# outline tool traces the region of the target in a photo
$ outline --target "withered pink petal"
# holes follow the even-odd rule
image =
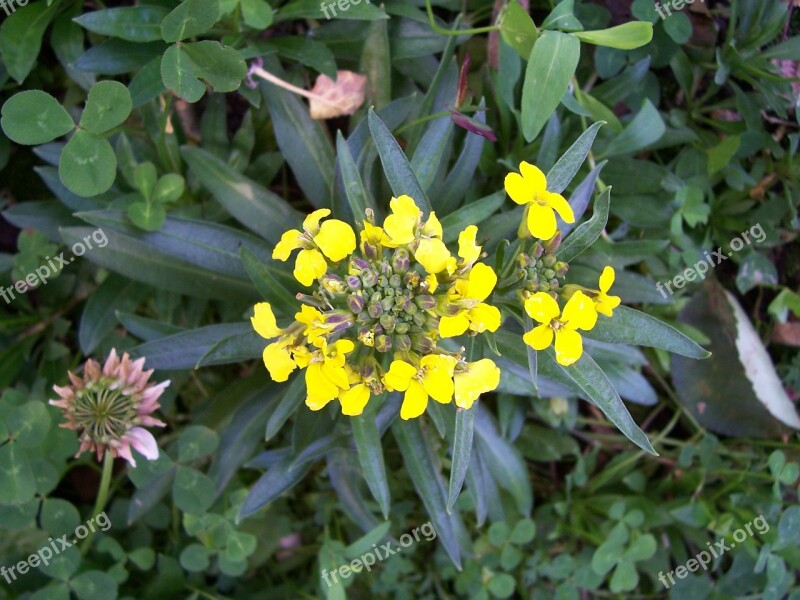
[[[118,366],[119,362],[119,358],[117,354],[115,349],[112,349],[107,359],[103,368],[103,372],[105,376],[110,376],[114,373]]]
[[[84,366],[84,379],[88,381],[96,381],[100,379],[102,375],[99,363],[98,363],[92,359],[88,359]]]
[[[141,415],[140,418],[142,425],[150,427],[165,427],[167,424],[155,418],[148,415]]]
[[[127,440],[123,439],[121,443],[117,447],[112,449],[115,456],[118,456],[129,462],[135,469],[136,463],[135,459],[132,454],[130,446]]]
[[[149,460],[154,460],[158,458],[159,454],[159,450],[155,438],[150,432],[143,428],[139,427],[134,427],[128,432],[123,440],[129,440],[130,445]]]
[[[68,376],[73,386],[78,389],[83,389],[84,385],[84,381],[76,375],[70,371],[68,371]]]

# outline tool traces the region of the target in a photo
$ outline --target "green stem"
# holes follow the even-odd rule
[[[493,31],[500,30],[500,26],[496,25],[474,28],[460,29],[453,31],[441,28],[436,24],[430,0],[426,0],[426,6],[430,27],[437,33],[444,35],[453,35],[457,36],[464,35],[474,35]]]
[[[93,519],[104,510],[109,494],[114,462],[114,458],[111,452],[107,449],[105,453],[101,479],[94,508],[92,514]],[[92,538],[94,537],[94,530],[90,528],[90,532],[81,545],[81,554],[84,555],[90,546]]]

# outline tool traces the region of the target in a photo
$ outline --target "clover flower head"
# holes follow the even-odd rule
[[[164,427],[166,424],[150,415],[159,408],[158,399],[169,384],[168,380],[157,384],[149,381],[154,370],[143,370],[145,359],[131,360],[128,354],[124,353],[121,359],[113,348],[102,367],[91,358],[83,365],[82,378],[69,371],[70,385],[53,387],[59,399],[50,400],[50,404],[61,409],[67,421],[59,426],[79,432],[80,446],[76,458],[86,451],[95,452],[99,461],[107,451],[114,457],[122,457],[135,467],[137,463],[130,449],[135,449],[150,461],[158,458],[159,452],[155,437],[144,427]]]
[[[524,161],[520,165],[520,173],[509,173],[505,179],[505,190],[514,202],[525,206],[525,214],[520,229],[521,237],[528,234],[543,240],[549,240],[555,236],[557,231],[556,212],[565,223],[573,223],[575,219],[572,209],[562,195],[547,190],[547,180],[545,174],[537,167]]]
[[[325,226],[337,220],[320,221],[331,213],[326,209],[315,211],[305,220],[303,230],[289,230],[276,247],[272,257],[286,261],[294,249],[300,248],[294,274],[302,284],[318,282],[311,294],[297,294],[302,303],[288,327],[281,328],[269,302],[256,304],[251,321],[254,330],[269,341],[263,352],[264,363],[273,381],[285,382],[296,369],[304,369],[307,391],[306,406],[317,411],[338,399],[343,415],[360,415],[371,398],[387,390],[405,392],[401,415],[405,419],[419,417],[425,410],[429,396],[442,403],[450,403],[455,396],[458,407],[469,407],[483,393],[494,390],[499,383],[499,371],[490,359],[467,364],[459,352],[451,352],[437,346],[439,338],[498,330],[502,318],[499,310],[487,302],[498,280],[492,268],[480,262],[482,248],[477,243],[478,228],[471,224],[459,236],[457,256],[453,256],[444,241],[443,226],[433,211],[425,217],[411,197],[401,196],[390,200],[390,213],[380,225],[374,222],[374,214],[368,210],[357,237],[348,224],[335,225],[336,236],[325,235]]]

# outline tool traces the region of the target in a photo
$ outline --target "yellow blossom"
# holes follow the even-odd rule
[[[323,340],[321,349],[312,354],[311,360],[306,368],[305,378],[307,389],[306,405],[313,410],[319,410],[339,396],[340,390],[346,390],[350,387],[348,374],[345,369],[346,355],[354,350],[355,346],[351,340],[341,339],[329,345]]]
[[[543,172],[537,167],[523,161],[520,165],[521,173],[509,173],[505,179],[505,190],[515,203],[526,206],[524,221],[528,232],[534,236],[543,240],[550,240],[556,233],[556,212],[567,223],[573,223],[575,219],[573,211],[562,195],[547,191],[547,180]]]
[[[389,247],[396,247],[400,245],[411,243],[415,238],[416,233],[415,230],[419,223],[421,216],[421,212],[412,198],[406,195],[401,195],[400,197],[391,199],[390,204],[391,214],[385,218],[383,229],[388,238],[385,244]]]
[[[382,250],[382,246],[386,245],[389,240],[383,229],[365,220],[363,224],[363,228],[360,234],[360,248],[363,254],[367,252],[365,246],[368,244],[376,247],[376,251],[379,255]]]
[[[620,305],[621,299],[617,296],[607,295],[614,282],[615,278],[615,270],[610,266],[606,266],[603,271],[599,279],[599,290],[593,298],[597,312],[611,318],[613,309]]]
[[[492,268],[480,262],[471,269],[466,279],[459,279],[454,286],[456,293],[450,297],[454,304],[466,305],[464,309],[452,316],[444,316],[440,319],[439,328],[440,335],[444,338],[461,335],[469,329],[478,333],[488,330],[493,332],[497,330],[501,323],[501,314],[497,308],[481,301],[486,299],[492,293],[497,281],[497,277]]]
[[[273,380],[277,382],[284,382],[288,380],[289,376],[298,366],[293,358],[291,348],[292,340],[288,336],[281,339],[266,346],[262,354],[263,361]]]
[[[481,246],[476,245],[476,239],[478,228],[474,225],[470,225],[459,234],[458,243],[459,247],[458,254],[462,259],[466,265],[472,265],[479,259],[481,252]]]
[[[475,362],[467,363],[465,370],[455,373],[454,380],[455,403],[459,408],[469,409],[481,394],[495,390],[499,384],[500,378],[500,370],[491,359],[485,358]]]
[[[435,212],[431,212],[429,217],[422,229],[419,244],[414,254],[415,259],[423,266],[427,273],[439,273],[445,270],[451,258],[450,252],[442,240],[443,230],[441,224],[435,214]]]
[[[429,396],[441,403],[446,404],[452,400],[454,392],[453,372],[457,361],[454,357],[443,355],[428,355],[421,358],[419,368],[402,360],[393,360],[389,370],[384,376],[384,383],[388,391],[405,391],[404,399],[401,409],[401,418],[405,420],[417,417],[424,413],[428,403]]]
[[[284,330],[277,326],[276,318],[271,308],[270,302],[262,302],[254,305],[254,315],[251,319],[251,323],[254,329],[258,334],[266,339],[272,339],[284,333]]]
[[[319,340],[330,331],[331,327],[326,324],[324,315],[320,311],[313,307],[303,304],[299,313],[294,314],[296,321],[306,326],[303,332],[309,343],[319,346]]]
[[[523,335],[524,342],[536,350],[543,350],[551,345],[555,337],[555,350],[557,362],[567,367],[579,359],[583,351],[581,335],[576,330],[591,330],[597,322],[597,312],[591,299],[581,291],[576,291],[561,311],[556,301],[547,292],[538,292],[530,296],[525,303],[525,309],[529,316],[539,322],[539,326]]]
[[[342,414],[349,416],[361,415],[370,397],[370,389],[366,383],[358,373],[348,365],[345,366],[348,375],[349,389],[340,391],[338,397],[342,410]]]

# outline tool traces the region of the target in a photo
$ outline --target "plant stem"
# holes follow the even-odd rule
[[[110,451],[106,450],[104,459],[101,479],[94,507],[91,518],[93,519],[103,511],[105,507],[109,494],[114,462],[114,457]],[[81,554],[84,555],[88,549],[94,536],[94,529],[90,528],[89,534],[84,540],[81,545]]]

